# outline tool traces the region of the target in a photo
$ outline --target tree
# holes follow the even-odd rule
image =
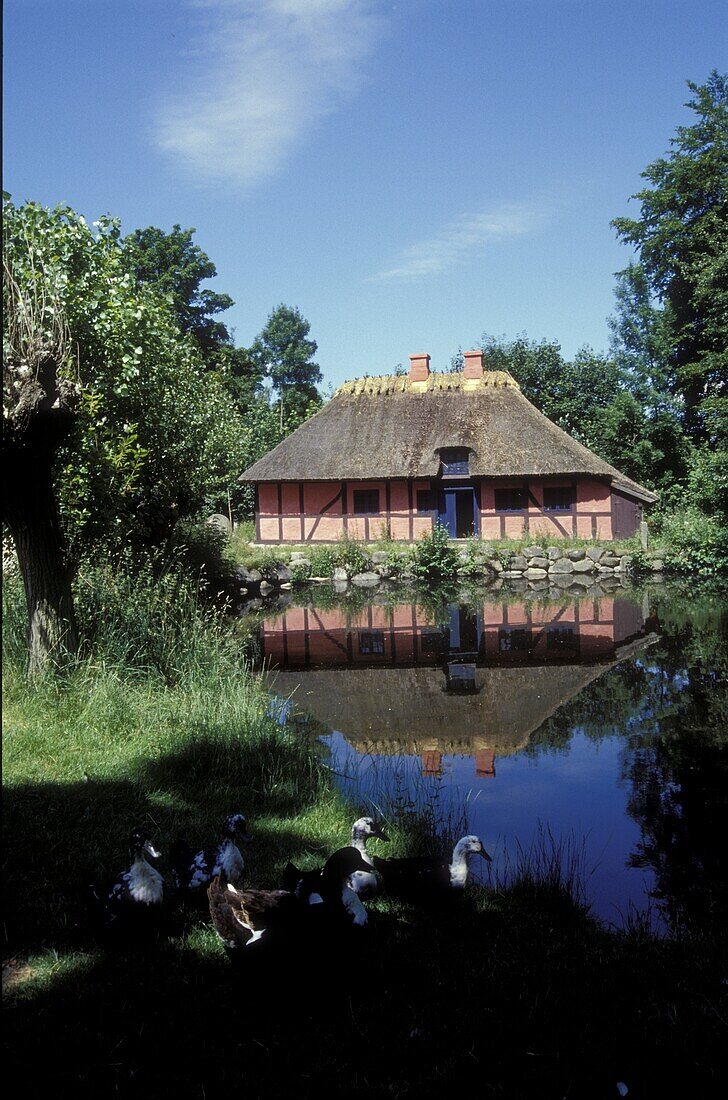
[[[57,452],[73,428],[80,390],[73,377],[73,349],[64,308],[65,277],[61,263],[38,247],[44,220],[38,208],[30,207],[22,217],[4,200],[3,239],[3,309],[5,320],[3,347],[3,417],[4,517],[13,538],[24,583],[29,622],[30,672],[40,672],[51,654],[58,658],[77,650],[78,640],[71,590],[71,574],[67,560],[52,477]]]
[[[76,640],[71,599],[71,570],[58,517],[59,507],[75,558],[103,545],[110,549],[145,546],[165,538],[179,518],[196,514],[206,500],[224,501],[239,472],[244,424],[218,378],[205,369],[195,340],[182,334],[170,305],[151,286],[137,283],[128,270],[117,221],[101,219],[96,233],[68,206],[49,210],[31,202],[17,208],[7,199],[4,204],[4,304],[8,325],[3,357],[6,482],[6,517],[17,549],[29,606],[31,670],[41,669],[56,650],[74,651]]]
[[[677,391],[672,347],[670,341],[670,309],[657,304],[644,268],[638,263],[630,263],[625,270],[617,274],[617,285],[615,289],[616,314],[607,320],[612,334],[611,354],[623,371],[628,388],[646,409],[653,411],[671,411],[677,416],[679,412],[679,400],[674,396]]]
[[[234,303],[228,295],[201,288],[200,283],[217,275],[216,267],[204,251],[191,240],[196,229],[183,229],[176,223],[169,234],[153,226],[136,230],[124,239],[124,260],[137,282],[149,284],[169,300],[182,332],[190,334],[196,341],[206,361],[213,360],[221,348],[232,344],[231,337],[225,323],[215,319],[216,315],[229,309]]]
[[[671,402],[670,395],[656,389],[660,376],[658,364],[638,362],[636,351],[630,359],[601,355],[587,347],[581,348],[570,362],[563,357],[558,342],[529,341],[524,334],[509,342],[484,335],[482,342],[486,368],[508,370],[518,382],[524,395],[561,428],[628,476],[648,486],[660,489],[686,477],[690,450]],[[635,336],[632,346],[636,348],[638,342]]]
[[[316,386],[322,381],[321,371],[313,359],[317,349],[316,341],[308,339],[310,326],[298,309],[281,304],[269,316],[266,325],[250,349],[250,356],[271,381],[273,390],[279,396],[281,424],[288,415],[289,424],[293,419],[300,423],[321,400]]]
[[[728,414],[726,383],[728,376],[728,78],[713,71],[705,86],[687,82],[694,97],[686,104],[698,116],[692,126],[678,127],[669,155],[650,164],[641,175],[650,185],[635,195],[641,206],[639,219],[617,218],[613,223],[620,238],[636,247],[641,268],[649,282],[650,291],[665,307],[674,368],[674,388],[684,402],[686,428],[697,441],[714,440],[717,428]]]
[[[243,347],[235,347],[231,344],[219,346],[213,360],[213,368],[240,411],[248,415],[254,404],[262,397],[264,372],[260,363],[254,359],[249,350]]]
[[[612,359],[595,353],[587,347],[580,349],[570,363],[562,356],[559,344],[553,341],[530,342],[523,333],[511,341],[484,335],[481,342],[486,370],[508,370],[518,383],[523,393],[537,408],[571,435],[585,443],[590,437],[595,413],[610,401],[620,383],[619,369]]]

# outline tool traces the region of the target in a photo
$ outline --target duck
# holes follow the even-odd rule
[[[367,840],[374,836],[388,843],[389,839],[382,825],[370,817],[360,817],[351,826],[351,847],[355,848],[368,866],[368,870],[357,870],[351,873],[347,886],[364,901],[374,896],[381,890],[381,881],[374,869],[371,857],[366,849]],[[289,861],[286,865],[283,874],[282,885],[294,892],[306,890],[321,872],[322,868],[304,872]]]
[[[138,929],[155,922],[161,912],[164,893],[164,880],[162,874],[149,862],[150,858],[156,860],[161,859],[161,854],[152,844],[147,830],[143,827],[136,827],[131,834],[129,843],[131,860],[130,866],[110,882],[101,887],[91,885],[91,897],[98,916],[107,930]]]
[[[257,942],[265,936],[269,937],[285,930],[297,921],[302,901],[288,890],[240,890],[231,883],[225,882],[224,877],[218,873],[212,880],[207,890],[211,918],[214,929],[227,950],[233,952]]]
[[[381,889],[381,879],[375,870],[372,858],[366,851],[367,840],[372,837],[376,837],[388,843],[389,839],[382,825],[370,817],[361,817],[352,824],[351,837],[352,846],[360,852],[363,859],[370,867],[370,871],[354,871],[349,879],[348,886],[360,899],[364,900],[374,897]]]
[[[286,889],[239,889],[219,874],[214,877],[207,891],[213,927],[229,954],[235,954],[256,944],[304,943],[313,937],[350,926],[359,927],[366,923],[367,914],[361,901],[347,886],[347,880],[353,872],[368,868],[357,849],[348,847],[337,850],[327,861],[322,870],[304,873],[306,888],[299,887],[298,892]]]
[[[381,875],[386,891],[391,894],[407,895],[415,894],[423,896],[428,894],[440,895],[460,892],[465,888],[469,876],[468,855],[479,854],[490,863],[492,859],[478,836],[468,835],[458,840],[453,849],[451,861],[437,857],[414,857],[387,859],[373,856],[375,870]]]
[[[177,889],[190,895],[198,895],[211,881],[215,876],[222,875],[226,882],[242,887],[245,864],[238,844],[250,842],[252,838],[248,834],[245,814],[237,812],[227,816],[223,822],[221,839],[217,843],[194,854],[184,840],[179,840],[173,845],[170,854],[173,878]]]

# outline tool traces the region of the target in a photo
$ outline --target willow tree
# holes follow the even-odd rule
[[[196,341],[182,333],[169,302],[130,273],[118,222],[102,218],[94,230],[68,206],[50,210],[30,202],[19,208],[4,200],[4,306],[8,320],[4,351],[4,455],[6,462],[6,520],[16,546],[28,603],[31,672],[39,670],[53,657],[74,652],[77,645],[71,586],[73,572],[63,535],[69,534],[74,558],[144,546],[164,540],[179,519],[195,514],[204,504],[224,499],[240,471],[244,429],[242,420],[217,376],[206,371]]]
[[[66,557],[52,475],[57,453],[71,431],[77,412],[79,393],[64,301],[65,277],[60,261],[39,245],[37,219],[19,217],[9,202],[5,202],[3,233],[3,306],[5,321],[3,344],[3,413],[4,517],[14,542],[24,583],[29,619],[30,671],[39,671],[49,655],[75,651],[78,643],[71,590],[71,574]]]

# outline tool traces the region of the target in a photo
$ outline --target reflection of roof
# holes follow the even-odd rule
[[[613,665],[590,666],[542,666],[527,668],[478,668],[475,673],[477,694],[446,694],[446,673],[440,668],[425,667],[368,669],[354,668],[271,672],[270,685],[279,696],[292,697],[298,708],[311,714],[319,723],[341,732],[359,753],[396,754],[417,754],[434,749],[447,754],[468,754],[489,749],[501,756],[515,753],[525,746],[530,735],[557,709]]]
[[[470,449],[470,475],[487,477],[582,474],[605,478],[619,489],[650,502],[657,496],[628,478],[559,428],[526,399],[515,380],[506,372],[494,371],[477,380],[468,380],[461,373],[429,375],[424,392],[416,392],[408,376],[360,379],[343,385],[328,404],[242,474],[241,481],[370,479],[437,476],[439,467],[438,449],[456,446]]]

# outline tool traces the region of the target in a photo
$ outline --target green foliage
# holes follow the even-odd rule
[[[709,403],[725,396],[728,361],[728,78],[713,71],[705,85],[687,82],[694,97],[686,104],[697,116],[692,125],[678,127],[669,155],[650,164],[641,175],[649,185],[634,196],[642,205],[639,219],[617,218],[613,223],[621,239],[635,246],[651,292],[665,305],[674,390],[684,400],[686,427],[698,441],[710,438]]]
[[[728,525],[704,514],[693,506],[661,516],[655,525],[659,537],[668,547],[665,556],[666,569],[670,572],[683,575],[703,577],[723,577],[728,571]]]
[[[455,573],[458,563],[457,551],[450,540],[447,530],[442,524],[435,523],[431,532],[424,535],[415,543],[412,556],[412,570],[417,580],[427,583],[451,576]]]
[[[631,392],[621,391],[604,407],[595,411],[587,443],[597,453],[606,458],[622,472],[640,483],[660,489],[686,477],[692,448],[681,430],[677,416],[665,409],[651,413]]]
[[[201,248],[191,240],[196,229],[183,230],[177,223],[168,234],[155,226],[136,230],[123,240],[123,254],[124,264],[138,283],[148,284],[169,302],[182,332],[194,338],[207,361],[220,346],[230,344],[230,335],[224,323],[214,319],[215,315],[230,308],[234,303],[228,295],[201,288],[201,283],[218,275],[215,265]]]
[[[77,557],[102,544],[114,549],[164,540],[178,519],[195,514],[204,504],[227,511],[227,492],[236,485],[244,426],[218,379],[206,373],[194,340],[182,336],[169,304],[150,286],[137,283],[128,269],[118,222],[102,217],[95,232],[70,207],[44,208],[32,202],[17,208],[8,200],[5,204],[5,245],[20,280],[32,280],[39,259],[52,264],[58,302],[68,336],[61,370],[80,385],[81,397],[75,432],[64,448],[58,482],[63,516]]]
[[[338,564],[336,552],[336,548],[331,545],[317,545],[311,547],[310,553],[307,551],[312,567],[312,575],[320,577],[331,577],[334,569]]]
[[[335,559],[336,565],[347,569],[352,575],[365,571],[370,563],[369,556],[361,543],[344,535],[339,538],[335,548]]]
[[[518,382],[525,396],[565,431],[638,482],[659,490],[686,476],[690,447],[683,434],[670,392],[653,388],[660,380],[660,371],[654,363],[638,372],[635,365],[636,352],[627,358],[601,356],[588,348],[581,348],[570,362],[563,358],[558,343],[529,341],[523,334],[511,341],[483,336],[486,369],[507,369]],[[629,328],[626,319],[618,317],[613,324]]]
[[[648,276],[640,263],[630,263],[625,270],[617,274],[617,284],[615,290],[616,314],[607,319],[612,333],[611,349],[613,357],[627,376],[629,390],[648,412],[661,410],[679,414],[679,402],[675,396],[673,351],[670,341],[670,308],[657,305]]]
[[[354,575],[367,569],[370,563],[369,555],[364,548],[363,544],[346,536],[342,536],[335,545],[323,545],[306,547],[306,551],[311,561],[313,575],[330,577],[335,568],[345,568],[350,575]]]
[[[310,324],[297,309],[281,304],[270,315],[264,328],[251,347],[250,356],[262,374],[269,378],[282,406],[281,415],[300,423],[321,403],[317,387],[322,379],[320,369],[313,359],[317,349],[316,341],[308,339]]]

